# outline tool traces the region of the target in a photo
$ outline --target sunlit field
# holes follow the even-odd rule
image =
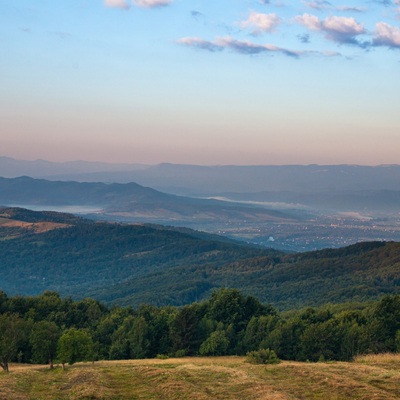
[[[93,363],[80,363],[67,367],[65,371],[59,366],[52,370],[44,366],[11,364],[9,373],[0,373],[0,398],[9,400],[36,399],[200,399],[383,399],[400,399],[400,355],[386,354],[360,357],[351,363],[338,362],[316,363],[283,362],[277,365],[254,365],[247,363],[243,357],[176,358],[161,360],[100,361]]]

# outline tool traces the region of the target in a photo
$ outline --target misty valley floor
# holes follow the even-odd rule
[[[383,217],[365,217],[361,215],[337,214],[321,216],[298,221],[261,223],[247,221],[240,224],[227,224],[223,227],[210,224],[193,227],[209,232],[229,237],[234,239],[284,251],[302,252],[330,248],[337,248],[347,246],[358,242],[371,241],[400,241],[400,217],[395,215]]]

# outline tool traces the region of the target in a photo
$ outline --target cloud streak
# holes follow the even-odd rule
[[[303,1],[303,2],[307,7],[319,10],[328,9],[326,8],[331,8],[331,3],[327,1],[320,0],[316,0],[314,1]]]
[[[241,54],[246,55],[269,54],[275,54],[273,53],[281,54],[293,58],[298,58],[309,55],[315,55],[327,57],[339,56],[342,54],[335,52],[303,51],[292,50],[269,44],[259,44],[249,41],[236,40],[230,37],[217,37],[214,41],[210,41],[197,37],[185,37],[178,40],[177,43],[190,47],[206,50],[213,52],[222,51],[226,49]]]
[[[172,0],[133,0],[133,3],[137,6],[143,8],[153,8],[166,6],[172,3]]]
[[[104,0],[104,5],[107,7],[111,8],[115,8],[127,10],[131,8],[131,4],[141,8],[154,8],[166,6],[171,4],[173,0],[132,0],[132,2],[128,2],[128,0]]]

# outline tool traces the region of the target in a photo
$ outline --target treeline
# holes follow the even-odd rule
[[[61,298],[57,292],[47,292],[35,297],[7,296],[0,291],[0,363],[3,369],[8,370],[8,362],[47,363],[52,365],[55,360],[63,364],[86,360],[113,359],[127,359],[178,356],[243,355],[250,351],[261,349],[271,349],[282,359],[305,361],[332,360],[350,360],[357,354],[400,350],[400,295],[387,296],[378,301],[359,308],[350,303],[346,306],[326,306],[318,308],[310,308],[280,314],[271,306],[261,304],[255,297],[242,295],[238,290],[224,288],[214,292],[209,300],[181,307],[159,307],[144,305],[136,309],[118,307],[108,308],[96,300],[88,299],[77,301]]]

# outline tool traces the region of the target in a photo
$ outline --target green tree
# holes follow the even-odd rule
[[[375,332],[376,348],[377,351],[395,351],[395,339],[396,333],[400,328],[400,295],[394,295],[392,296],[388,295],[378,302],[373,315],[373,323]]]
[[[194,304],[182,307],[172,320],[170,332],[173,350],[174,352],[182,350],[188,355],[191,355],[196,353],[201,343],[201,334],[202,326],[200,322],[202,320],[204,313],[204,306],[195,303]]]
[[[148,357],[148,353],[150,345],[150,341],[149,328],[148,324],[143,316],[135,318],[129,337],[130,343],[130,354],[131,358],[138,359],[144,358]]]
[[[396,334],[395,340],[396,350],[399,354],[400,352],[400,330],[398,330]]]
[[[268,338],[270,334],[275,328],[279,320],[279,317],[275,315],[265,315],[257,317],[252,317],[247,326],[244,334],[243,341],[243,347],[245,352],[253,350],[257,350],[265,347]]]
[[[92,339],[90,335],[87,331],[79,329],[71,328],[64,332],[58,341],[57,350],[57,356],[64,368],[66,363],[71,365],[77,362],[82,361],[93,359],[93,343]]]
[[[97,343],[98,349],[98,354],[99,358],[123,359],[127,357],[118,357],[111,356],[110,350],[114,340],[115,340],[117,335],[115,333],[122,324],[124,320],[129,314],[130,309],[126,308],[114,308],[99,322],[96,328],[93,333],[93,340]]]
[[[273,331],[268,336],[266,342],[266,346],[274,350],[280,359],[301,360],[300,351],[300,338],[305,328],[305,323],[297,317],[290,319],[287,321],[279,323]]]
[[[60,330],[58,326],[53,322],[48,321],[40,321],[33,325],[32,334],[31,332],[30,341],[32,348],[33,353],[32,355],[33,361],[40,363],[49,363],[51,368],[53,368],[53,361],[56,355],[57,349],[57,343],[60,336]]]
[[[203,356],[220,356],[226,354],[230,343],[225,331],[221,329],[218,329],[210,334],[210,335],[201,345],[199,350],[199,354]]]
[[[342,340],[341,333],[336,320],[330,319],[331,320],[308,325],[300,339],[301,345],[302,358],[317,362],[322,355],[326,360],[335,359],[340,359],[340,344]]]
[[[235,328],[243,323],[245,315],[245,297],[236,289],[221,288],[217,291],[213,292],[209,302],[208,313],[211,318],[226,325],[233,324]]]
[[[20,315],[7,313],[0,315],[0,365],[4,371],[9,372],[9,363],[17,354],[20,345],[24,339],[26,335],[25,328],[25,321],[18,316]]]

